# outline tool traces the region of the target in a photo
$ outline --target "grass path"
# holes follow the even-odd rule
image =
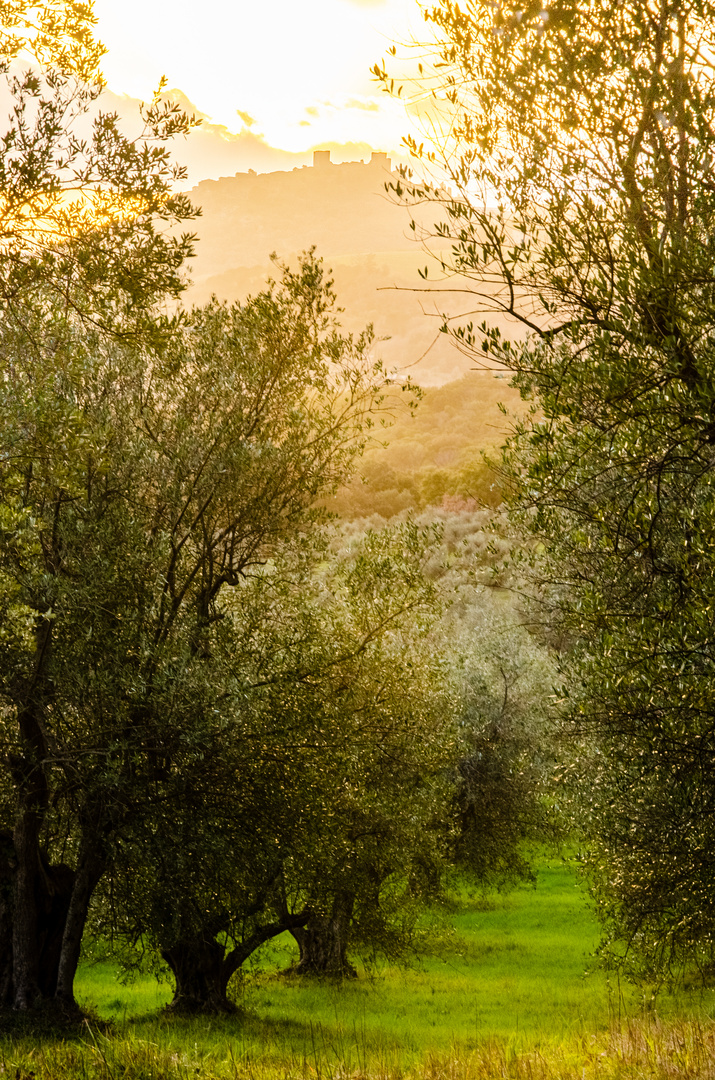
[[[111,964],[83,965],[78,982],[78,996],[115,1024],[106,1034],[89,1025],[77,1038],[0,1037],[0,1075],[25,1080],[269,1080],[599,1080],[715,1080],[715,995],[659,999],[656,1011],[645,1012],[635,991],[620,997],[592,961],[599,934],[582,888],[563,861],[542,860],[536,889],[524,887],[486,902],[466,895],[425,957],[408,969],[389,966],[341,986],[279,975],[295,956],[289,937],[266,948],[239,988],[240,1013],[231,1018],[182,1020],[163,1016],[159,1009],[170,997],[169,987],[147,976],[126,987]]]

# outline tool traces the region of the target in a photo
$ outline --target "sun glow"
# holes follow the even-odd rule
[[[394,152],[399,146],[408,122],[403,105],[388,98],[369,71],[395,40],[404,41],[420,34],[423,23],[417,0],[281,0],[266,0],[261,4],[239,0],[208,0],[199,8],[186,0],[179,0],[170,7],[159,0],[96,0],[97,34],[109,50],[102,64],[110,91],[146,100],[164,74],[170,87],[177,87],[214,127],[216,138],[249,137],[292,154],[302,154],[317,146],[359,144]]]

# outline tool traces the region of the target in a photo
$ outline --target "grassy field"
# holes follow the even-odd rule
[[[575,876],[559,859],[541,864],[536,887],[523,886],[510,893],[487,897],[465,895],[455,914],[445,916],[445,926],[434,934],[429,952],[406,968],[382,967],[357,981],[334,985],[275,974],[288,967],[295,954],[289,934],[264,950],[238,990],[242,1014],[240,1021],[220,1021],[221,1039],[230,1038],[236,1055],[268,1048],[279,1059],[318,1046],[322,1055],[345,1058],[365,1049],[371,1054],[398,1055],[403,1062],[432,1050],[445,1051],[456,1044],[470,1048],[486,1036],[540,1038],[546,1032],[557,1039],[570,1032],[606,1028],[617,1003],[602,971],[592,970],[598,931]],[[123,987],[111,965],[84,966],[77,984],[80,1000],[96,1007],[101,1017],[131,1024],[138,1032],[156,1024],[152,1013],[169,999],[170,989],[147,977]],[[172,1022],[161,1026],[170,1039]]]
[[[124,986],[110,964],[84,965],[78,983],[78,998],[114,1024],[108,1035],[90,1024],[79,1041],[62,1045],[25,1039],[0,1043],[0,1075],[43,1078],[66,1076],[171,1080],[193,1076],[271,1078],[299,1076],[311,1080],[336,1077],[466,1077],[700,1077],[715,1075],[710,1015],[715,1007],[714,994],[675,998],[619,989],[593,962],[598,933],[582,887],[561,859],[543,860],[535,889],[527,886],[487,899],[467,895],[432,936],[428,953],[405,969],[386,965],[342,986],[280,975],[295,953],[283,939],[266,949],[237,989],[240,1012],[232,1018],[177,1020],[157,1012],[170,996],[169,986],[147,976]]]

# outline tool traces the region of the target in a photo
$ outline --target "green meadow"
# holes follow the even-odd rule
[[[0,1073],[26,1080],[65,1076],[165,1080],[238,1076],[326,1078],[353,1076],[544,1076],[706,1076],[713,1062],[710,1020],[715,1004],[713,993],[676,997],[620,986],[599,967],[594,954],[599,934],[584,887],[567,862],[555,857],[541,860],[535,886],[523,885],[507,893],[486,896],[462,891],[452,910],[438,913],[424,932],[421,952],[405,965],[363,965],[360,979],[339,984],[301,979],[285,973],[295,955],[290,937],[266,947],[234,990],[239,1012],[233,1017],[180,1019],[161,1012],[171,995],[169,985],[144,974],[128,985],[111,963],[84,963],[78,983],[78,998],[95,1016],[73,1040],[8,1037],[0,1045]],[[672,1070],[675,1050],[685,1059],[685,1071]],[[655,1058],[665,1061],[662,1074]]]
[[[485,1037],[536,1039],[605,1028],[619,1005],[604,973],[596,968],[593,954],[598,942],[598,928],[588,906],[585,891],[570,868],[557,858],[541,863],[535,887],[525,885],[504,894],[461,894],[452,912],[439,913],[424,934],[424,954],[410,958],[405,966],[381,965],[364,968],[360,979],[336,984],[283,975],[296,955],[290,934],[265,949],[235,991],[240,1009],[239,1017],[211,1024],[239,1055],[256,1051],[277,1058],[319,1050],[321,1057],[347,1059],[366,1052],[412,1060],[431,1050],[448,1051],[452,1046],[472,1047]],[[80,1002],[95,1007],[101,1017],[146,1032],[156,1026],[155,1012],[170,999],[170,987],[147,975],[126,986],[112,964],[84,965],[77,985]],[[171,1041],[176,1022],[160,1021],[161,1037]],[[208,1024],[203,1020],[196,1024],[200,1033]]]

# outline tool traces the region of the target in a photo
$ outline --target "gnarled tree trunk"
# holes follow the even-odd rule
[[[47,762],[50,755],[45,730],[47,704],[54,694],[51,674],[52,622],[41,618],[37,624],[34,670],[17,711],[20,750],[8,760],[18,798],[13,834],[0,839],[0,1005],[26,1011],[54,998],[74,1009],[73,984],[89,902],[103,869],[97,846],[98,823],[94,817],[80,847],[77,872],[63,864],[51,865],[41,846],[41,835],[50,800],[50,784]]]
[[[175,990],[173,999],[168,1007],[171,1011],[197,1013],[225,1013],[234,1011],[235,1007],[227,996],[227,988],[232,975],[238,971],[245,960],[264,942],[288,930],[293,931],[307,922],[309,915],[306,911],[298,914],[285,914],[279,921],[259,926],[229,952],[214,937],[195,935],[162,950],[162,957],[170,968],[175,979]]]
[[[41,997],[47,999],[55,996],[57,987],[59,965],[68,912],[75,882],[75,873],[66,864],[49,865],[43,860],[40,888],[40,901],[38,905],[39,985]]]
[[[39,846],[34,813],[21,812],[13,834],[0,835],[0,1008],[32,1009],[54,1000],[66,1010],[76,1010],[73,988],[86,918],[92,894],[105,865],[94,852],[81,851],[76,872],[64,864],[50,864],[45,852]]]
[[[18,799],[13,834],[14,859],[13,876],[12,943],[13,1007],[23,1010],[34,1007],[47,993],[47,988],[52,982],[52,975],[41,969],[41,954],[46,947],[51,961],[55,935],[51,926],[44,923],[60,916],[49,878],[44,867],[40,844],[40,835],[49,800],[49,786],[45,763],[49,754],[42,721],[42,704],[48,692],[48,668],[51,649],[51,624],[47,621],[38,626],[34,675],[27,690],[25,702],[17,711],[18,727],[21,740],[21,751],[10,760]]]
[[[215,940],[196,937],[176,944],[162,952],[162,957],[170,968],[175,980],[175,993],[169,1008],[174,1011],[192,1013],[198,1012],[211,1013],[232,1012],[234,1007],[227,997],[227,986],[233,971],[226,965],[225,948]]]
[[[0,836],[0,1008],[10,1008],[13,1003],[13,929],[12,917],[14,884],[14,851],[12,835],[3,832]]]
[[[97,857],[80,860],[76,872],[64,864],[50,864],[43,850],[34,846],[34,836],[16,828],[14,836],[0,834],[0,1008],[32,1009],[54,1000],[66,1010],[76,1010],[73,987],[87,914],[92,894],[105,865]]]
[[[0,1006],[28,1010],[55,996],[63,941],[76,873],[64,864],[50,865],[42,852],[38,852],[36,867],[12,865],[4,851],[0,861]],[[17,901],[28,897],[30,901],[24,910]],[[13,862],[19,862],[11,848]]]
[[[355,894],[345,891],[336,894],[333,900],[330,913],[326,915],[313,913],[304,927],[296,928],[291,931],[299,946],[300,956],[299,962],[294,969],[295,973],[346,978],[357,978],[356,970],[347,958],[349,932],[355,900]]]
[[[67,902],[57,963],[57,970],[54,991],[55,998],[67,1008],[76,1008],[73,989],[75,977],[80,956],[82,940],[91,898],[105,868],[105,861],[101,855],[95,837],[81,844],[76,871],[73,875],[72,888]]]

